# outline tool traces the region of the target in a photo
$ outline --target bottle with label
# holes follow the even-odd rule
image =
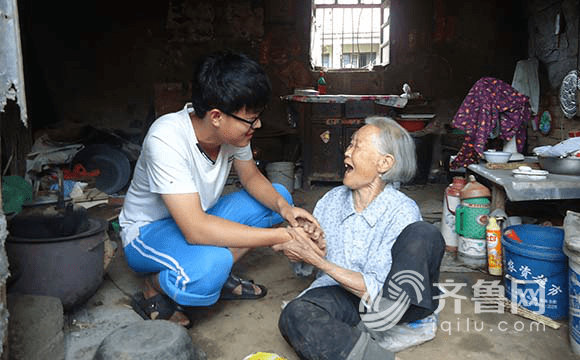
[[[501,236],[501,230],[499,226],[495,217],[489,217],[488,222],[486,229],[486,238],[488,258],[488,270],[491,275],[500,276],[502,275],[502,259]]]
[[[320,71],[319,73],[319,77],[317,81],[317,89],[319,93],[319,95],[325,95],[326,93],[326,86],[327,86],[323,71]]]

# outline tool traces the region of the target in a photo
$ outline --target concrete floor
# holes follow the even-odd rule
[[[486,273],[459,269],[442,273],[440,283],[449,280],[466,284],[459,293],[467,298],[460,301],[460,309],[456,308],[451,300],[447,302],[440,315],[440,322],[436,338],[429,342],[398,353],[401,360],[436,359],[566,359],[577,359],[570,348],[567,322],[561,320],[559,329],[555,330],[549,327],[536,327],[532,321],[509,313],[502,314],[490,313],[476,314],[471,287],[480,279],[494,279]],[[235,273],[268,286],[268,295],[261,300],[217,302],[214,306],[197,310],[193,328],[189,330],[193,343],[212,360],[242,360],[245,356],[259,351],[276,353],[289,360],[298,360],[297,356],[281,336],[276,325],[283,303],[292,299],[310,283],[311,279],[300,279],[293,274],[290,264],[284,256],[269,249],[256,249],[235,265]],[[134,274],[125,264],[121,251],[117,251],[101,288],[82,308],[65,316],[66,360],[92,360],[97,347],[105,336],[121,325],[141,320],[129,307],[129,296],[142,286],[142,278]],[[445,185],[432,185],[409,186],[403,190],[418,202],[427,221],[440,218],[442,196]],[[315,201],[331,187],[316,185],[310,192],[296,191],[294,195],[297,205],[312,211]]]

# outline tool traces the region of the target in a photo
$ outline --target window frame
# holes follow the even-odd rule
[[[327,0],[328,2],[332,1],[332,3],[316,4],[316,0],[312,0],[312,12],[310,28],[313,35],[313,23],[316,17],[316,10],[325,8],[336,9],[353,9],[370,8],[372,9],[379,8],[380,13],[379,38],[378,44],[379,48],[376,58],[378,60],[371,68],[384,67],[390,63],[391,37],[390,31],[388,31],[388,39],[385,40],[385,28],[390,27],[391,21],[390,9],[385,20],[385,9],[391,7],[391,0],[383,0],[379,3],[374,4],[362,3],[366,0],[352,0],[357,2],[357,4],[339,4],[339,0]],[[315,64],[312,55],[312,44],[309,50],[311,58],[311,62],[313,69],[317,70],[334,71],[368,71],[367,68],[334,68],[324,66],[324,53],[322,53],[322,64]],[[315,40],[311,38],[311,43]],[[367,52],[362,54],[371,54]],[[385,57],[388,60],[384,61]],[[358,55],[358,53],[354,54],[352,55]]]

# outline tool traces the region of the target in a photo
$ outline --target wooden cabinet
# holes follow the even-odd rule
[[[327,119],[316,118],[312,119],[309,127],[306,131],[303,143],[303,157],[305,182],[307,187],[313,181],[341,181],[344,173],[344,152],[350,141],[352,135],[363,123],[363,119],[351,119],[347,121],[340,118],[331,118]]]
[[[399,122],[400,111],[412,110],[424,114],[429,111],[424,108],[424,101],[420,100],[421,108],[413,108],[413,101],[396,95],[332,95],[313,96],[291,95],[282,97],[292,109],[288,112],[297,115],[296,121],[302,146],[303,174],[303,187],[308,189],[314,181],[341,182],[344,174],[344,152],[350,141],[352,134],[364,124],[364,120],[367,116],[376,115],[390,116]],[[415,141],[417,151],[418,171],[413,183],[426,183],[430,167],[433,148],[433,140],[432,135],[424,131],[418,131],[411,134]],[[408,100],[411,106],[407,109]]]
[[[301,137],[303,165],[304,169],[303,186],[308,189],[314,181],[341,182],[344,174],[344,152],[349,143],[353,133],[364,124],[364,118],[381,112],[372,100],[350,100],[340,103],[336,102],[330,103],[296,102],[292,104],[299,115],[298,126]]]

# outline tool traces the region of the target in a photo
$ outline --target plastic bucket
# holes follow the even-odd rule
[[[506,227],[502,234],[502,244],[504,249],[505,263],[505,296],[514,303],[534,312],[544,315],[556,320],[566,318],[568,314],[568,264],[567,257],[563,251],[564,231],[560,228],[526,224]]]
[[[570,256],[569,260],[569,334],[571,347],[574,353],[580,355],[580,257],[574,256]]]
[[[564,252],[568,255],[569,265],[569,336],[571,348],[575,354],[580,355],[580,214],[572,211],[568,211],[564,220],[565,237],[564,244]]]
[[[273,162],[266,165],[266,172],[269,179],[272,183],[277,183],[281,184],[292,194],[294,190],[294,168],[295,166],[293,162]]]

